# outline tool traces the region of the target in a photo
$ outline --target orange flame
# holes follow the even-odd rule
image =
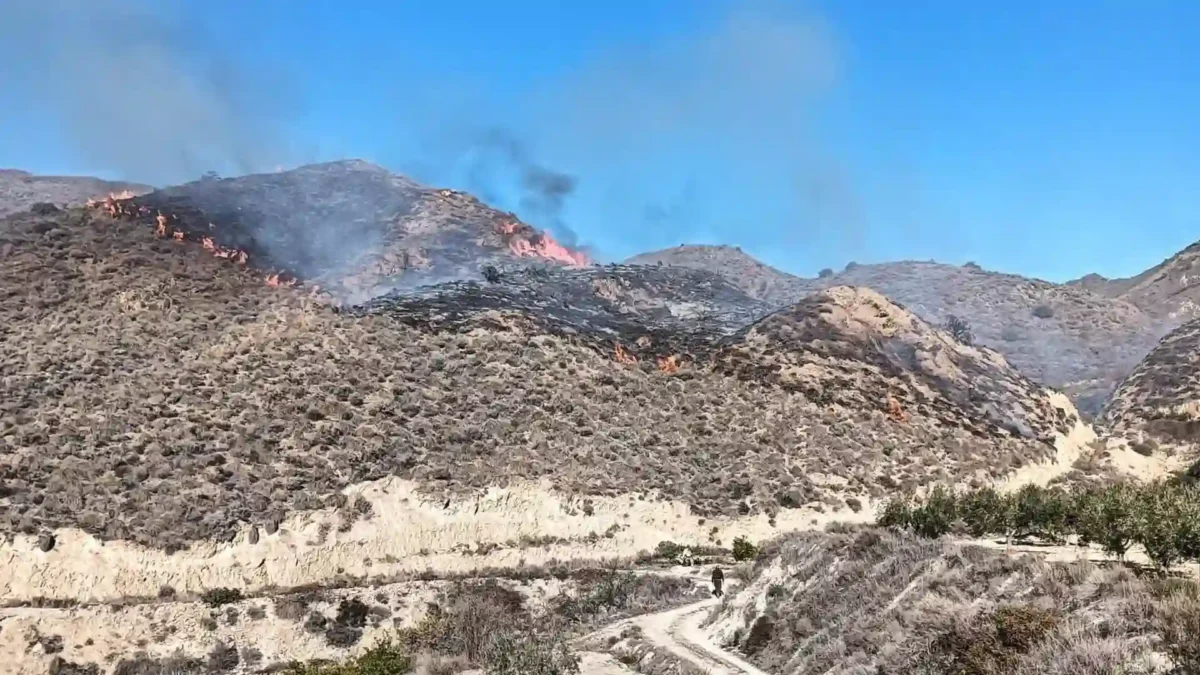
[[[679,370],[680,366],[676,356],[672,354],[672,355],[665,357],[660,357],[657,359],[657,363],[659,371],[665,374],[673,374]]]
[[[887,413],[895,422],[906,422],[907,418],[906,414],[902,408],[900,402],[889,392],[887,400]]]
[[[185,233],[182,231],[175,231],[173,234],[173,238],[178,242],[182,242],[185,241]]]
[[[614,356],[616,361],[624,365],[635,365],[637,362],[637,358],[625,350],[619,342],[614,342]]]
[[[297,284],[298,280],[294,278],[287,280],[282,279],[280,273],[272,273],[265,278],[267,285],[273,287],[291,287]]]
[[[590,264],[590,260],[583,253],[569,249],[559,243],[548,233],[538,233],[531,228],[516,221],[504,221],[496,225],[496,232],[507,237],[513,237],[508,241],[511,252],[520,257],[539,257],[553,260],[572,266],[584,266]],[[522,228],[534,234],[528,238],[522,236]]]
[[[156,223],[155,236],[159,238],[165,237],[167,232],[167,219],[163,214],[159,213],[156,217]]]

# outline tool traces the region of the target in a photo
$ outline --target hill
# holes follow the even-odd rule
[[[833,288],[774,313],[713,273],[641,266],[508,268],[487,280],[459,281],[388,294],[355,308],[331,302],[306,283],[269,285],[255,261],[279,254],[238,218],[211,221],[222,243],[213,245],[193,235],[156,237],[152,207],[163,194],[125,205],[10,216],[1,232],[8,256],[0,270],[0,474],[4,487],[1,529],[16,538],[4,548],[15,556],[0,577],[7,598],[153,595],[162,583],[197,592],[217,585],[250,588],[324,582],[344,569],[367,578],[427,566],[425,552],[450,566],[492,565],[530,555],[519,540],[549,536],[587,557],[630,555],[668,538],[725,543],[732,534],[811,527],[829,514],[864,519],[883,494],[936,481],[985,483],[1051,459],[1062,470],[1086,432],[1069,404],[1015,372],[997,352],[963,345],[867,288]],[[234,240],[255,251],[244,264],[221,253]],[[493,222],[453,221],[465,230],[489,232]],[[489,251],[520,261],[501,236]],[[499,548],[486,555],[463,553],[485,544]],[[330,201],[350,201],[356,193],[325,195]]]
[[[977,267],[913,261],[850,266],[824,278],[802,279],[771,268],[732,248],[691,246],[636,256],[628,261],[694,268],[722,274],[748,293],[777,306],[794,301],[809,293],[839,285],[871,287],[934,325],[942,325],[951,314],[968,321],[976,341],[1001,352],[1020,372],[1036,380],[1064,390],[1086,414],[1095,415],[1113,389],[1170,327],[1126,299],[1104,297],[1076,285],[1063,285],[987,271]]]
[[[90,199],[101,199],[111,193],[141,194],[154,189],[149,186],[125,182],[109,181],[88,177],[62,176],[40,176],[12,169],[0,169],[0,216],[26,210],[38,203],[50,203],[60,207],[81,205]]]
[[[640,254],[629,258],[623,262],[632,265],[650,265],[699,269],[722,274],[749,296],[775,306],[780,306],[793,302],[811,290],[811,285],[805,280],[760,262],[736,246],[682,245],[674,248]]]
[[[1161,263],[1132,278],[1110,280],[1094,274],[1067,283],[1080,286],[1108,296],[1124,300],[1138,307],[1147,313],[1173,325],[1195,318],[1200,317],[1200,285],[1194,283],[1200,273],[1200,242],[1185,248]]]
[[[1200,437],[1200,325],[1200,319],[1193,319],[1175,329],[1158,344],[1120,385],[1106,405],[1098,422],[1112,433],[1140,438],[1146,437],[1165,444],[1195,444]]]
[[[816,673],[1010,673],[1015,675],[1190,672],[1188,662],[1180,663],[1181,670],[1171,670],[1165,661],[1195,658],[1188,627],[1199,608],[1181,580],[1140,577],[1124,566],[1099,566],[1086,561],[1050,562],[1037,555],[1012,555],[943,539],[932,541],[880,530],[863,529],[830,533],[806,533],[787,536],[771,544],[755,561],[747,586],[718,610],[706,631],[716,642],[738,650],[765,672],[792,675]]]
[[[361,160],[350,160],[303,166],[293,170],[223,179],[205,179],[108,205],[111,213],[158,230],[158,236],[205,242],[219,255],[246,260],[251,267],[281,275],[285,283],[303,279],[346,302],[361,302],[393,289],[480,275],[485,267],[537,262],[575,266],[588,264],[587,256],[559,245],[550,235],[521,222],[515,215],[495,210],[464,193],[426,187]]]

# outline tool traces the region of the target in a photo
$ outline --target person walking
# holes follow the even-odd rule
[[[722,588],[724,579],[722,569],[719,567],[714,567],[712,574],[713,592],[716,597],[722,596],[723,592]]]

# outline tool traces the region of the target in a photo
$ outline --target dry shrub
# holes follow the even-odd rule
[[[1009,605],[979,616],[969,624],[955,623],[932,643],[925,656],[918,664],[919,673],[956,673],[960,675],[998,675],[1010,673],[1020,658],[1047,637],[1056,627],[1060,619],[1055,613],[1029,605]]]

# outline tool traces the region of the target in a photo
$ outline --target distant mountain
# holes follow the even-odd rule
[[[63,176],[40,176],[13,169],[0,169],[0,216],[26,210],[38,203],[50,203],[59,207],[81,205],[90,199],[104,198],[111,193],[143,194],[153,189],[149,186],[133,183],[105,180],[89,177]]]
[[[960,266],[930,262],[906,261],[876,264],[852,264],[842,271],[815,279],[801,278],[763,264],[739,250],[731,247],[687,246],[634,256],[627,262],[696,268],[724,275],[750,295],[779,307],[814,292],[839,285],[870,287],[906,307],[930,323],[941,326],[952,314],[968,322],[975,340],[1002,353],[1019,371],[1038,381],[1064,389],[1087,415],[1097,414],[1108,395],[1171,326],[1128,300],[1109,297],[1076,285],[1064,285],[984,270],[974,265]]]
[[[723,275],[733,284],[751,297],[775,305],[787,304],[810,292],[813,286],[806,280],[762,263],[735,246],[683,245],[678,247],[640,254],[627,259],[624,263],[634,265],[659,265],[699,269]]]
[[[1110,280],[1094,273],[1067,283],[1110,297],[1123,299],[1135,305],[1150,315],[1160,318],[1173,326],[1200,316],[1200,241],[1187,247],[1161,263],[1132,278]]]

